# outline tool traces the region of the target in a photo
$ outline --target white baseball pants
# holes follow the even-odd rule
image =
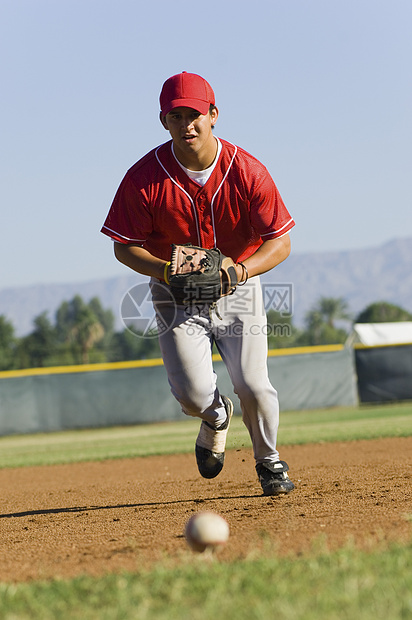
[[[239,398],[244,422],[252,441],[254,456],[257,463],[279,461],[279,456],[276,446],[279,421],[279,408],[277,392],[269,381],[267,367],[267,348],[266,319],[259,277],[252,277],[242,286],[238,286],[234,294],[221,299],[217,303],[216,311],[205,305],[191,307],[177,306],[172,300],[167,286],[159,280],[151,279],[151,290],[158,326],[160,347],[171,390],[185,414],[218,424],[226,419],[225,410],[221,401],[212,362],[212,348],[214,342],[226,366],[236,394]]]

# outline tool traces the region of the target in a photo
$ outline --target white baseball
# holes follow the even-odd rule
[[[229,526],[226,520],[220,515],[211,511],[204,511],[195,514],[190,518],[186,524],[185,531],[185,536],[189,545],[194,551],[201,552],[205,551],[206,549],[215,550],[219,547],[223,546],[227,541],[229,536]]]

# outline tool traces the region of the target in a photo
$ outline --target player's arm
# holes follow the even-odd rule
[[[149,252],[140,246],[136,245],[127,245],[116,242],[114,244],[114,252],[116,257],[119,261],[138,273],[161,279],[163,279],[166,261],[165,261],[154,256]]]
[[[289,256],[291,248],[290,235],[286,234],[279,238],[267,240],[263,243],[253,255],[243,261],[244,264],[248,272],[249,277],[262,274],[272,269],[282,262]],[[242,279],[242,266],[237,264],[236,269],[239,279]]]

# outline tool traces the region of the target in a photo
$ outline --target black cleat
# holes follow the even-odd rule
[[[274,463],[259,463],[256,465],[256,469],[262,488],[264,495],[273,495],[286,494],[292,491],[295,487],[293,483],[289,478],[287,472],[290,469],[285,461],[279,461]]]
[[[195,450],[197,465],[201,476],[208,479],[216,477],[221,471],[224,465],[225,449],[227,434],[233,412],[233,404],[230,399],[225,396],[221,396],[227,415],[226,421],[217,428],[204,421],[201,424],[199,433],[196,441]]]

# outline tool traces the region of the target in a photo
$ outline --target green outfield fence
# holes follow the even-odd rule
[[[166,374],[161,358],[126,362],[41,368],[0,372],[0,435],[55,431],[71,429],[103,427],[185,419],[179,406],[170,392]],[[270,350],[268,356],[268,366],[270,379],[278,391],[282,411],[326,408],[337,406],[354,406],[358,404],[358,382],[356,368],[357,349],[346,348],[342,345],[328,345],[324,346]],[[214,355],[214,364],[220,391],[234,399],[235,413],[240,414],[238,399],[234,395],[228,374],[220,356]],[[405,355],[412,354],[412,344]]]

